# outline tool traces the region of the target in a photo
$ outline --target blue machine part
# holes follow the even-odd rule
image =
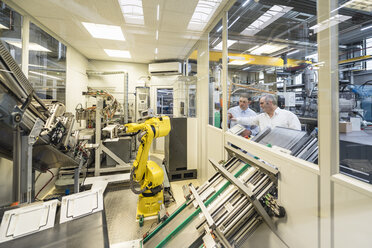
[[[372,85],[364,85],[366,84],[360,86],[356,86],[352,88],[352,92],[356,93],[359,97],[361,101],[361,107],[364,111],[364,119],[367,121],[372,121]]]

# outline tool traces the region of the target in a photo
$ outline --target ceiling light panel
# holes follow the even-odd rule
[[[339,7],[339,8],[343,8],[343,7],[355,9],[364,11],[368,12],[372,12],[372,5],[370,0],[351,0],[347,2]]]
[[[270,54],[280,50],[288,46],[284,45],[281,45],[272,43],[267,43],[249,52],[252,54],[257,55],[266,54]]]
[[[228,27],[229,30],[230,28],[230,27],[234,25],[240,18],[240,16],[238,16]]]
[[[333,26],[343,22],[351,18],[351,16],[346,16],[337,14],[332,17],[321,22],[309,28],[315,31],[313,32],[316,33],[317,33],[324,30],[329,28]]]
[[[221,42],[217,44],[214,48],[216,50],[222,50],[222,40]],[[238,41],[234,40],[228,40],[227,43],[227,47],[229,47]]]
[[[140,25],[144,25],[144,18],[143,11],[142,0],[119,0],[119,4],[121,8],[125,21],[128,24]]]
[[[275,5],[272,7],[246,28],[241,34],[249,36],[253,36],[278,19],[284,15],[292,9],[292,7],[289,7],[281,5]]]
[[[104,49],[104,50],[108,56],[112,57],[125,58],[131,58],[131,55],[129,51],[122,50],[118,50]]]
[[[215,12],[219,6],[222,0],[213,0],[215,1],[207,0],[199,0],[191,19],[188,25],[188,30],[202,31]]]
[[[372,25],[368,26],[366,26],[360,29],[362,31],[364,31],[372,28]]]
[[[242,7],[245,7],[250,1],[251,0],[247,0],[243,3]]]
[[[120,40],[124,41],[125,39],[122,31],[120,26],[109,25],[99,24],[92,23],[82,22],[83,25],[92,36],[92,37],[100,39],[116,40]]]

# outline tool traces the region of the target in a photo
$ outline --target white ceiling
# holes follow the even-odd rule
[[[199,0],[142,0],[145,22],[144,26],[133,25],[125,24],[124,18],[121,11],[118,0],[26,0],[13,0],[13,2],[63,39],[89,59],[122,61],[144,63],[152,62],[156,60],[179,59],[184,59],[192,47],[201,36],[201,32],[187,30],[187,27]],[[80,22],[88,22],[100,24],[113,25],[121,26],[126,41],[117,41],[93,38]],[[103,49],[129,50],[132,57],[131,59],[114,58],[107,56]],[[160,20],[156,21],[156,14],[157,4],[160,4]],[[219,12],[227,0],[223,0],[215,15]],[[155,39],[157,28],[159,31],[159,40]],[[155,56],[155,48],[158,48],[158,54]]]

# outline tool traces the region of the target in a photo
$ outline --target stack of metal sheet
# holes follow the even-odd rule
[[[272,129],[270,128],[265,129],[251,140],[264,145],[268,145],[281,147],[291,151],[291,155],[305,160],[313,163],[317,163],[318,155],[318,141],[317,137],[316,132],[309,134],[303,131],[296,130],[280,127],[276,127]]]

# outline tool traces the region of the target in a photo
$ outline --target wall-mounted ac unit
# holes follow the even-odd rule
[[[152,75],[173,75],[182,74],[182,63],[178,62],[166,62],[164,63],[157,63],[149,64],[149,73]]]

